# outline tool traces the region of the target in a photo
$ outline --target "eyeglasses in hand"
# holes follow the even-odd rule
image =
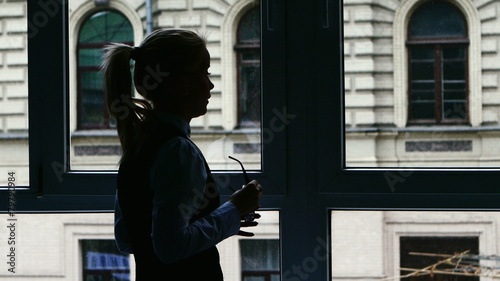
[[[239,163],[241,167],[243,173],[244,181],[245,181],[244,183],[245,185],[249,183],[250,181],[250,180],[243,165],[241,161],[231,156],[227,156],[231,159]],[[244,222],[252,222],[255,220],[256,216],[255,212],[251,212],[247,214],[242,218],[246,221]]]

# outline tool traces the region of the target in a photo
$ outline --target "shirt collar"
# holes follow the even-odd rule
[[[189,124],[187,121],[180,117],[171,113],[163,111],[159,111],[155,112],[155,114],[158,119],[159,120],[163,123],[167,123],[174,126],[177,129],[184,134],[189,137],[191,132],[191,129]]]

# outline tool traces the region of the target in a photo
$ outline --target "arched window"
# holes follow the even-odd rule
[[[79,32],[77,50],[77,63],[78,67],[77,72],[78,109],[77,122],[78,129],[105,129],[114,127],[114,121],[111,120],[106,108],[103,85],[103,76],[99,69],[102,62],[103,48],[108,44],[112,42],[121,42],[127,44],[132,45],[134,36],[132,26],[125,16],[118,12],[113,10],[104,10],[92,14],[83,24]]]
[[[260,13],[258,8],[251,8],[241,19],[238,25],[237,34],[237,42],[234,48],[237,54],[238,84],[238,127],[260,127],[261,117],[261,103],[260,56]]]
[[[428,1],[415,10],[409,22],[407,43],[409,63],[409,99],[408,120],[409,124],[463,124],[468,123],[468,61],[467,54],[469,42],[467,31],[467,25],[463,15],[454,5],[444,1]]]

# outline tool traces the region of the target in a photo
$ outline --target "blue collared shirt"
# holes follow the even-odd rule
[[[157,255],[164,263],[171,263],[190,256],[213,246],[238,232],[240,228],[240,218],[239,211],[233,203],[229,202],[224,203],[210,214],[191,223],[190,218],[206,203],[203,196],[208,174],[207,176],[203,155],[197,146],[183,137],[175,137],[163,145],[152,165],[150,172],[150,180],[154,195],[152,216],[153,220],[152,231],[153,244]],[[121,252],[132,253],[121,217],[121,210],[115,203],[115,239]],[[190,128],[189,123],[178,117],[162,112],[159,116],[162,121],[170,123],[186,135],[190,136]]]

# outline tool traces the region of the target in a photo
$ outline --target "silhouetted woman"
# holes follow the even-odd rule
[[[210,58],[204,38],[191,31],[179,29],[162,29],[152,33],[137,47],[120,44],[112,44],[106,48],[103,65],[108,109],[117,121],[117,128],[123,152],[118,173],[115,213],[115,236],[118,247],[122,252],[133,253],[136,264],[136,281],[163,280],[223,280],[216,244],[232,235],[246,233],[240,231],[240,226],[255,226],[256,222],[248,224],[242,223],[242,216],[258,209],[261,187],[256,181],[252,181],[233,194],[228,202],[220,204],[218,191],[202,153],[190,139],[190,124],[191,119],[205,114],[213,85],[209,78]],[[144,99],[133,98],[134,87]],[[135,62],[133,69],[133,84],[131,73],[131,59]]]

